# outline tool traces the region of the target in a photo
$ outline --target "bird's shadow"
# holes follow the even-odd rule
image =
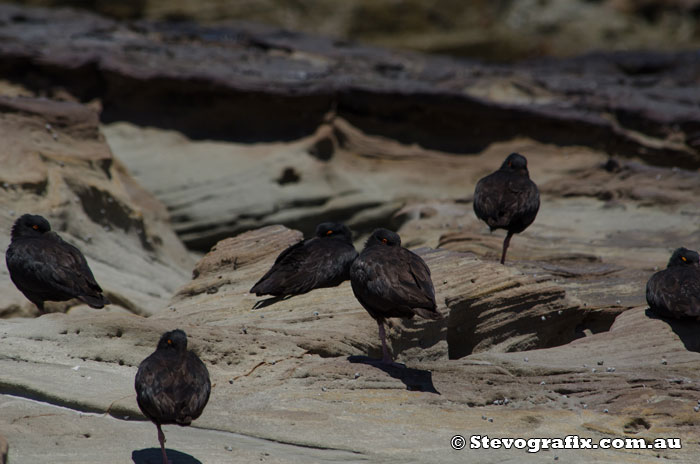
[[[429,371],[387,364],[377,359],[370,358],[366,356],[350,356],[347,358],[350,363],[359,363],[373,366],[385,372],[393,378],[401,380],[409,391],[417,391],[433,393],[440,395],[440,392],[436,390],[432,380],[432,373]]]
[[[281,301],[291,298],[294,295],[286,295],[284,296],[275,296],[258,301],[253,305],[252,310],[261,309]]]
[[[688,351],[696,352],[700,352],[700,322],[694,317],[686,317],[677,319],[672,317],[664,317],[656,314],[647,308],[646,311],[646,315],[651,318],[661,320],[669,324],[671,329],[681,340]]]
[[[147,448],[139,450],[134,450],[132,453],[132,459],[135,464],[162,464],[162,453],[160,448]],[[166,448],[166,452],[170,464],[202,464],[202,462],[190,455],[182,452]]]

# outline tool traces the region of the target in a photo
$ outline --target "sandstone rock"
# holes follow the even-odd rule
[[[459,153],[476,153],[492,142],[522,136],[565,145],[587,145],[660,163],[687,167],[700,165],[696,142],[700,125],[695,87],[698,64],[695,53],[657,54],[631,53],[598,54],[564,61],[547,61],[509,66],[480,64],[356,45],[247,24],[212,28],[201,27],[188,23],[141,23],[133,27],[85,13],[25,8],[3,4],[0,13],[6,39],[0,46],[0,70],[6,77],[52,93],[61,88],[84,100],[99,98],[103,103],[105,121],[123,120],[179,130],[194,137],[244,141],[290,140],[313,133],[331,111],[367,133],[386,136],[404,143]]]
[[[169,208],[178,234],[189,247],[205,252],[219,240],[258,227],[279,223],[310,233],[316,223],[326,219],[345,220],[362,233],[388,221],[406,202],[447,197],[459,198],[469,194],[457,174],[470,168],[472,157],[456,157],[445,153],[476,154],[499,142],[510,144],[519,137],[562,145],[562,154],[577,150],[579,146],[641,159],[652,164],[690,168],[700,167],[697,142],[700,126],[696,80],[699,64],[694,53],[602,53],[564,60],[546,60],[510,65],[490,65],[367,47],[247,24],[210,28],[184,23],[140,23],[134,27],[85,13],[2,6],[0,13],[7,39],[0,44],[0,72],[9,79],[39,92],[87,101],[100,100],[103,122],[115,122],[106,131],[115,152]],[[175,130],[182,133],[137,130],[117,120]],[[190,142],[193,137],[238,142]],[[439,168],[444,173],[445,179],[433,177]]]
[[[568,179],[561,178],[544,185],[543,189],[549,194],[564,197],[594,197],[612,204],[619,203],[623,200],[633,200],[641,206],[672,206],[681,205],[688,202],[690,196],[694,197],[700,194],[700,178],[696,172],[677,168],[670,169],[651,166],[636,162],[622,162],[612,159],[604,165],[597,165],[573,170]]]
[[[50,454],[62,462],[143,461],[158,453],[153,426],[139,419],[132,382],[136,367],[166,330],[181,327],[211,371],[213,388],[210,404],[191,430],[168,429],[168,447],[184,460],[206,462],[319,462],[541,462],[544,457],[570,462],[694,462],[697,431],[698,325],[653,319],[643,312],[643,285],[656,266],[664,267],[671,249],[700,241],[697,204],[696,55],[607,54],[510,66],[489,66],[356,46],[245,25],[213,30],[185,24],[117,23],[87,14],[26,9],[2,5],[3,39],[0,43],[0,71],[13,81],[0,85],[14,95],[49,94],[68,101],[0,99],[0,136],[9,141],[0,200],[8,206],[0,226],[8,229],[19,208],[39,207],[61,233],[83,249],[97,277],[119,303],[98,312],[81,306],[31,319],[0,319],[0,429],[9,442],[12,462],[35,462]],[[283,249],[302,238],[302,233],[275,224],[279,222],[308,231],[322,218],[348,220],[360,235],[378,224],[398,228],[405,244],[420,253],[431,268],[443,321],[393,321],[389,330],[390,347],[405,369],[384,368],[367,358],[381,354],[375,323],[354,299],[348,283],[283,300],[255,297],[247,292]],[[542,207],[532,227],[512,240],[507,267],[496,263],[503,235],[489,234],[473,215],[470,200],[476,180],[494,169],[511,150],[524,153],[542,193]],[[581,450],[530,454],[523,450],[451,450],[449,443],[454,434],[507,437],[682,438],[682,450]],[[179,234],[204,251],[223,238],[193,269],[189,257],[171,232],[162,205],[138,186],[103,142],[94,108],[102,104],[104,121],[125,120],[104,129],[116,153],[175,215]],[[608,155],[603,150],[641,158],[602,169]],[[136,122],[183,130],[187,135],[132,126]],[[191,141],[192,136],[222,138],[238,143]],[[10,286],[4,294],[27,303]],[[102,100],[81,106],[75,100]]]
[[[462,462],[464,456],[448,447],[452,435],[524,436],[563,437],[572,433],[586,438],[639,437],[649,440],[679,436],[686,445],[697,432],[695,377],[699,376],[697,327],[647,317],[642,306],[620,314],[609,330],[594,334],[584,330],[574,342],[558,345],[557,334],[571,333],[588,311],[549,279],[529,277],[514,268],[479,260],[474,255],[442,250],[418,249],[432,270],[441,311],[448,316],[447,324],[430,321],[395,322],[390,331],[391,346],[406,369],[383,368],[365,358],[381,353],[375,324],[355,300],[347,283],[272,303],[246,293],[259,274],[265,271],[280,250],[299,239],[300,234],[281,227],[267,227],[223,241],[197,264],[194,280],[182,287],[167,310],[146,319],[129,313],[76,309],[67,314],[49,314],[33,320],[0,320],[2,382],[3,432],[13,444],[10,459],[30,460],[46,449],[46,440],[37,440],[38,417],[45,435],[56,437],[50,447],[68,462],[94,461],[105,451],[124,461],[150,452],[156,445],[152,424],[125,422],[139,416],[132,381],[139,361],[149,354],[161,332],[179,326],[188,332],[191,344],[209,367],[213,384],[211,402],[189,435],[168,429],[168,448],[203,462],[226,461],[226,446],[232,446],[244,461],[264,449],[274,463],[330,459],[342,461],[406,462]],[[548,452],[568,461],[651,462],[658,456],[680,462],[691,458],[692,445],[679,450],[641,450],[637,455],[618,450]],[[530,456],[521,450],[469,450],[470,461],[487,463],[506,460],[529,462]],[[451,333],[457,323],[469,330],[462,346],[465,356],[453,360]],[[468,354],[472,336],[483,340]],[[33,404],[6,394],[42,401]],[[269,304],[252,310],[257,301]],[[537,346],[550,348],[514,351]],[[548,319],[536,324],[539,314]]]
[[[354,40],[394,47],[496,60],[518,59],[544,55],[569,56],[596,50],[617,50],[636,49],[669,50],[698,48],[697,25],[694,20],[698,7],[697,0],[640,1],[620,0],[595,1],[577,0],[561,0],[554,2],[537,2],[533,0],[490,2],[456,2],[444,0],[427,3],[419,0],[410,0],[399,3],[388,0],[350,0],[342,3],[332,0],[308,0],[301,4],[277,0],[240,0],[236,2],[209,0],[205,2],[149,0],[124,0],[117,3],[105,0],[87,2],[76,0],[21,0],[25,4],[52,6],[71,6],[91,9],[106,15],[122,19],[145,18],[161,20],[193,20],[199,22],[219,23],[223,20],[247,20],[270,24],[286,29],[331,36],[340,41]]]
[[[3,206],[0,216],[0,249],[4,250],[9,243],[9,231],[16,218],[27,212],[44,215],[65,240],[79,247],[86,256],[95,276],[113,303],[138,314],[151,314],[165,304],[176,287],[186,278],[191,261],[187,252],[169,227],[167,213],[163,205],[134,181],[123,165],[114,159],[99,130],[97,113],[91,108],[75,103],[24,97],[0,97],[0,136],[5,144],[0,157],[3,169],[0,175],[0,202]],[[0,269],[0,313],[4,316],[37,314],[38,310],[13,285],[4,264]],[[76,302],[49,304],[46,308],[65,309]]]
[[[318,223],[328,220],[341,220],[360,233],[390,222],[391,217],[409,198],[433,196],[438,189],[443,197],[456,197],[462,194],[463,171],[469,167],[470,159],[412,148],[406,148],[391,140],[365,136],[340,119],[332,126],[324,125],[312,136],[291,143],[243,144],[191,141],[175,133],[139,128],[123,123],[107,125],[104,130],[111,147],[143,184],[151,186],[155,194],[169,207],[176,231],[188,246],[206,251],[218,240],[256,227],[280,223],[300,229],[310,236]],[[327,141],[334,147],[327,161],[310,152]],[[334,131],[342,130],[344,143],[353,148],[340,150]],[[283,181],[285,172],[295,174],[293,180]],[[192,168],[193,160],[198,160],[196,169]],[[364,150],[354,150],[362,145]]]

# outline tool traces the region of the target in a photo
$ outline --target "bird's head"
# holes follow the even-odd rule
[[[318,225],[316,229],[315,236],[321,238],[339,238],[350,243],[352,242],[352,234],[349,228],[342,223],[332,222],[326,222]]]
[[[529,176],[527,165],[527,159],[523,156],[517,153],[512,153],[505,159],[500,168],[500,170],[509,171],[524,174]]]
[[[38,237],[52,230],[49,223],[44,217],[38,215],[24,214],[15,221],[11,231],[11,238],[14,239],[20,237]]]
[[[675,250],[672,255],[668,263],[667,267],[680,266],[687,266],[698,265],[700,262],[700,255],[696,251],[690,250],[682,247]]]
[[[174,350],[178,352],[186,351],[187,347],[187,336],[185,332],[179,329],[167,332],[162,335],[158,344],[158,350]]]
[[[380,228],[373,231],[372,235],[367,240],[365,247],[376,246],[387,246],[392,247],[401,245],[401,240],[400,236],[396,233],[386,229]]]

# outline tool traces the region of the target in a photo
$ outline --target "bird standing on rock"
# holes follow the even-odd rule
[[[473,206],[477,217],[487,223],[491,231],[499,228],[507,230],[507,234],[503,244],[501,264],[505,264],[505,257],[510,240],[513,234],[522,232],[534,221],[540,206],[539,192],[535,183],[530,180],[525,157],[517,153],[512,153],[505,160],[499,170],[479,180],[475,188]]]
[[[211,386],[208,370],[204,364],[194,352],[187,350],[187,337],[184,331],[178,329],[163,334],[160,339],[156,351],[140,363],[135,379],[135,389],[137,393],[137,402],[141,411],[156,425],[164,464],[168,464],[165,446],[165,438],[161,425],[173,424],[187,426],[201,415],[209,399]]]
[[[250,293],[254,293],[259,296],[267,294],[277,296],[282,296],[302,294],[316,288],[331,287],[336,286],[349,278],[349,270],[352,263],[358,254],[352,243],[352,234],[344,224],[328,222],[317,225],[315,237],[295,244],[284,250],[277,258],[271,269],[251,288]]]
[[[651,311],[660,316],[677,318],[686,317],[700,317],[700,257],[696,251],[678,247],[673,253],[668,263],[667,268],[653,274],[647,283],[646,290],[646,298]]]
[[[443,318],[436,308],[434,289],[429,268],[420,256],[401,246],[401,240],[399,235],[386,229],[376,229],[368,239],[364,249],[353,263],[350,270],[350,276],[353,293],[361,304],[377,322],[383,351],[382,362],[392,364],[392,358],[387,347],[384,320],[391,317],[411,318],[416,315],[429,319],[437,320]]]
[[[6,252],[6,264],[12,280],[16,287],[44,313],[44,301],[65,301],[76,297],[94,308],[101,308],[110,302],[103,294],[90,269],[85,258],[79,249],[61,239],[59,235],[52,231],[49,223],[43,216],[26,214],[17,219],[11,230],[11,242]]]

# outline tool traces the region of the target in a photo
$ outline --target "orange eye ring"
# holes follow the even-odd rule
[[[172,344],[172,340],[170,339],[168,339],[167,342],[170,346]]]
[[[681,258],[684,262],[688,262],[687,261],[686,257],[682,256]]]
[[[36,225],[34,225],[31,227],[35,230],[38,230],[39,228],[39,226],[35,224]]]
[[[389,241],[385,238],[383,238],[381,239],[382,243],[387,244],[388,242]]]
[[[328,230],[326,233],[326,235],[332,235],[333,233],[333,231],[332,230]]]

